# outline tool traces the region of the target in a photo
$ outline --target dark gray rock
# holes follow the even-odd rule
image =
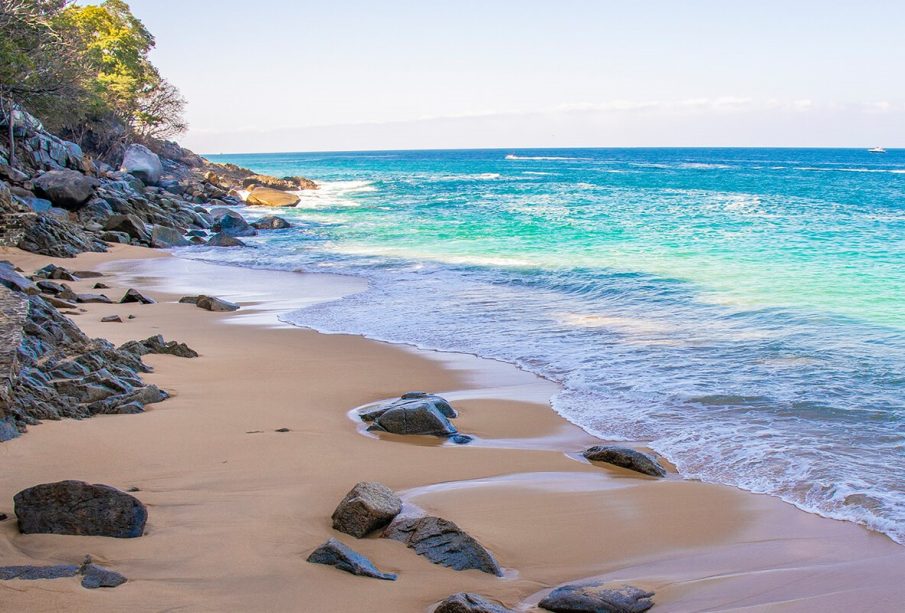
[[[122,318],[118,315],[111,315],[102,317],[100,321],[104,323],[123,323]]]
[[[34,190],[37,195],[50,201],[56,206],[68,209],[77,209],[94,196],[95,190],[99,184],[98,180],[73,170],[66,169],[62,170],[52,170],[32,180]]]
[[[286,229],[292,227],[288,221],[278,216],[269,215],[257,220],[250,225],[259,230],[269,230]]]
[[[131,238],[146,243],[150,243],[151,238],[143,221],[135,215],[129,214],[118,214],[109,218],[103,227],[104,231],[121,232],[126,234]]]
[[[128,494],[106,485],[67,480],[54,483],[41,484],[24,490],[15,495],[14,502],[20,531],[24,534],[41,533],[116,537],[122,539],[142,536],[147,518],[147,509],[139,500]]]
[[[180,298],[178,302],[182,304],[196,304],[198,300],[199,296],[184,296]]]
[[[399,399],[369,407],[359,412],[359,415],[363,421],[372,422],[391,409],[399,407],[403,407],[416,408],[422,405],[430,405],[445,417],[451,419],[457,417],[457,413],[453,407],[443,398],[439,396],[422,392],[408,392]]]
[[[590,585],[568,585],[559,587],[555,589],[539,603],[539,607],[557,613],[643,613],[653,606],[653,593],[629,585],[609,586],[602,584],[592,584]]]
[[[16,271],[14,266],[6,261],[0,261],[0,284],[14,291],[31,295],[36,294],[40,291],[39,287]]]
[[[609,463],[624,468],[652,476],[661,477],[666,476],[666,471],[657,460],[649,455],[630,448],[608,445],[598,445],[585,450],[582,455],[589,460]]]
[[[456,429],[442,412],[431,402],[420,399],[404,401],[388,408],[373,419],[373,424],[367,429],[373,431],[382,431],[405,435],[422,435],[449,436],[457,433]]]
[[[40,291],[42,293],[54,295],[60,294],[66,291],[63,285],[49,280],[45,280],[36,281],[36,285]]]
[[[216,218],[212,228],[214,232],[228,236],[237,237],[244,237],[257,235],[257,231],[240,215],[233,211],[227,210],[227,212]]]
[[[151,231],[151,246],[155,248],[169,248],[190,246],[191,242],[183,236],[181,232],[173,228],[158,225],[154,225]]]
[[[330,565],[355,575],[376,578],[386,580],[396,580],[397,574],[385,573],[377,569],[373,563],[362,555],[335,539],[331,538],[308,556],[307,561],[311,563]]]
[[[119,347],[119,350],[133,353],[139,356],[145,355],[150,353],[157,354],[164,354],[173,355],[178,357],[191,358],[198,357],[199,354],[184,343],[180,343],[176,341],[165,341],[162,335],[157,335],[148,338],[142,341],[130,341]]]
[[[108,297],[102,294],[83,293],[75,295],[78,303],[99,303],[110,304],[113,302]]]
[[[81,586],[87,589],[108,588],[114,588],[126,582],[127,578],[121,574],[86,561],[79,570],[83,578],[82,577]]]
[[[8,239],[22,250],[54,257],[72,257],[83,252],[106,252],[106,245],[78,226],[65,220],[56,218],[51,212],[36,214],[11,215],[6,217],[5,221],[8,227],[7,234],[16,236],[15,240]],[[10,230],[10,225],[16,229]]]
[[[156,185],[159,183],[163,169],[159,156],[144,146],[139,144],[132,144],[126,149],[121,167],[121,170],[139,179],[146,185]]]
[[[10,580],[14,579],[25,580],[36,580],[53,579],[73,577],[79,574],[80,567],[73,565],[62,565],[41,566],[29,565],[0,567],[0,580]]]
[[[110,243],[129,244],[131,239],[127,233],[118,231],[104,231],[100,236],[103,241]]]
[[[55,280],[75,281],[79,280],[79,277],[64,267],[60,267],[53,264],[49,264],[34,272],[34,276],[39,278]]]
[[[109,289],[111,288],[107,285],[101,282],[98,282],[94,284],[93,289]]]
[[[461,592],[450,596],[443,601],[434,609],[433,613],[514,613],[511,609],[506,608],[499,604],[490,601],[479,595],[471,593]]]
[[[243,247],[248,246],[244,242],[237,238],[223,233],[216,233],[205,243],[209,246],[218,247]]]
[[[402,542],[434,563],[458,570],[476,569],[486,573],[501,576],[502,570],[492,554],[472,537],[463,531],[453,522],[435,516],[411,517],[397,516],[384,532],[383,537]]]
[[[387,526],[402,510],[402,501],[389,487],[377,482],[360,482],[354,486],[342,500],[332,514],[333,528],[337,530],[351,535],[357,538],[361,538],[373,531]]]
[[[155,300],[143,294],[131,287],[124,295],[119,302],[124,304],[125,303],[156,304]]]
[[[227,312],[239,310],[239,305],[219,298],[201,295],[196,298],[195,305],[199,308],[216,312]]]

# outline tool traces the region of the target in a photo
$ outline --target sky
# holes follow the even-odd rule
[[[798,146],[905,147],[905,1],[769,0],[489,0],[421,1],[131,0],[128,4],[157,38],[152,60],[188,100],[189,131],[179,139],[183,145],[202,153],[449,148],[702,146]]]

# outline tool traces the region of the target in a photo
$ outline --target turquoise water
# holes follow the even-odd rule
[[[773,494],[811,511],[860,522],[905,541],[905,269],[905,150],[873,155],[861,150],[719,149],[564,150],[383,152],[209,156],[275,175],[302,174],[322,183],[320,191],[303,193],[300,207],[282,211],[299,225],[250,239],[256,250],[192,248],[185,256],[258,267],[331,271],[367,277],[369,292],[290,314],[287,319],[299,325],[503,359],[562,383],[564,390],[553,399],[554,409],[589,431],[605,437],[648,441],[689,476]]]

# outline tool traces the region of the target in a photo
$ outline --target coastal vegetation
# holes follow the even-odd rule
[[[97,5],[79,5],[66,0],[0,0],[0,104],[8,138],[13,141],[18,109],[24,109],[39,117],[50,130],[103,158],[119,157],[126,145],[133,142],[149,144],[182,133],[188,127],[183,116],[185,101],[175,86],[162,77],[148,57],[156,40],[123,0],[107,0]]]

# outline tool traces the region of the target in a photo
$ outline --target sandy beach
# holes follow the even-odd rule
[[[682,480],[675,472],[661,480],[583,460],[579,452],[599,441],[555,414],[546,402],[556,386],[507,365],[465,356],[434,354],[346,335],[328,335],[283,324],[276,319],[280,311],[362,290],[363,282],[352,277],[248,270],[191,262],[143,248],[116,246],[107,254],[87,253],[64,261],[5,248],[0,254],[29,273],[50,262],[69,268],[104,272],[111,299],[133,286],[156,298],[156,305],[91,304],[73,320],[88,334],[120,343],[157,334],[186,343],[201,354],[195,360],[155,354],[144,358],[155,370],[145,378],[173,396],[143,413],[41,423],[17,439],[1,444],[0,509],[11,517],[0,524],[0,556],[6,564],[78,563],[86,554],[130,579],[116,590],[82,590],[76,581],[0,581],[0,609],[7,611],[423,611],[452,593],[469,590],[526,612],[557,584],[597,577],[653,590],[656,611],[774,610],[793,611],[895,610],[905,599],[905,549],[887,537],[850,523],[820,518],[775,499],[722,486]],[[330,516],[337,503],[357,481],[385,482],[409,503],[453,521],[492,551],[506,571],[501,579],[474,571],[458,572],[432,564],[397,542],[372,537],[359,540],[332,530]],[[28,486],[71,478],[129,489],[150,509],[145,536],[136,539],[18,534],[12,507],[12,495]],[[457,427],[477,440],[460,446],[429,438],[370,434],[349,416],[351,409],[419,389],[444,395],[460,410]],[[400,578],[393,582],[356,577],[304,559],[330,536],[340,539]],[[182,294],[214,294],[243,304],[236,313],[211,313],[177,301]],[[124,323],[100,323],[101,316],[135,314]],[[77,292],[89,289],[97,279],[72,283]]]

